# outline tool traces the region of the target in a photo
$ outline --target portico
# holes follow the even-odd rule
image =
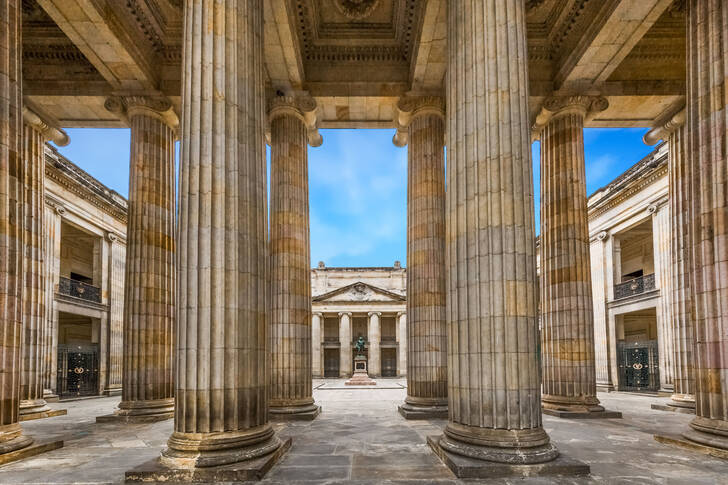
[[[338,337],[338,375],[352,374],[352,341],[366,337],[370,372],[377,376],[408,363],[408,393],[402,409],[425,408],[449,419],[442,433],[427,438],[434,452],[459,476],[476,477],[547,474],[584,474],[589,468],[562,455],[543,426],[542,409],[602,415],[596,395],[595,342],[583,155],[583,127],[663,127],[685,107],[685,129],[668,133],[679,157],[670,163],[685,175],[671,177],[671,190],[681,201],[657,222],[672,229],[670,259],[679,269],[659,274],[661,288],[678,300],[677,319],[661,319],[664,331],[681,335],[677,351],[660,353],[675,365],[663,388],[676,384],[675,399],[695,400],[696,417],[678,441],[703,450],[728,450],[727,292],[725,247],[727,162],[725,77],[728,5],[718,0],[424,0],[137,0],[125,2],[72,0],[0,0],[0,100],[0,297],[3,334],[0,350],[0,457],[31,446],[19,424],[20,395],[41,406],[35,364],[22,356],[36,345],[43,300],[37,253],[39,239],[31,159],[23,153],[23,106],[60,127],[131,127],[131,184],[124,306],[124,343],[122,420],[174,418],[174,429],[161,456],[127,475],[130,480],[230,481],[261,478],[287,451],[292,440],[270,425],[272,415],[318,414],[311,390],[312,373],[325,373]],[[321,144],[318,128],[395,128],[394,142],[409,150],[407,302],[396,291],[361,281],[316,295],[310,279],[307,146]],[[531,141],[540,139],[542,152],[541,286],[537,278]],[[172,164],[176,136],[180,138],[179,198],[175,198]],[[265,142],[271,144],[272,170],[269,205]],[[544,331],[538,333],[539,298]]]

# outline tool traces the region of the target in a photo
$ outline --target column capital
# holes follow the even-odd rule
[[[381,317],[382,312],[374,311],[370,312],[368,312],[368,316],[371,317],[374,315]]]
[[[308,134],[308,144],[313,147],[318,147],[322,145],[323,141],[322,137],[318,129],[319,121],[317,101],[307,93],[301,93],[289,95],[285,95],[279,91],[274,95],[269,97],[267,101],[267,111],[268,115],[266,131],[266,138],[270,146],[270,125],[272,121],[278,117],[287,116],[291,116],[297,118],[306,126]]]
[[[317,317],[319,318],[323,318],[323,313],[321,312],[312,312],[312,315]]]
[[[540,113],[537,116],[535,122],[532,127],[532,140],[539,139],[543,128],[551,121],[559,117],[570,114],[576,114],[581,115],[585,119],[605,110],[609,107],[609,102],[604,96],[579,95],[571,96],[553,96],[546,98],[542,105]]]
[[[179,126],[179,119],[170,100],[164,96],[153,94],[125,94],[123,95],[113,95],[108,97],[104,104],[106,110],[119,116],[128,124],[130,119],[136,116],[146,116],[158,119],[176,132]]]
[[[643,142],[648,145],[653,145],[662,140],[667,140],[672,134],[686,123],[686,110],[684,106],[678,111],[672,114],[656,126],[654,127],[643,136]]]
[[[338,315],[339,317],[346,316],[350,317],[352,316],[352,312],[339,312]]]
[[[403,311],[399,311],[401,312],[397,312],[396,316],[398,317],[396,318],[401,318],[402,316],[406,316],[407,313]]]
[[[394,146],[403,147],[409,143],[408,128],[412,121],[418,116],[433,115],[439,116],[444,122],[445,118],[445,98],[438,96],[420,96],[406,95],[400,98],[395,108],[394,123],[397,130],[393,138]]]
[[[56,122],[50,120],[46,117],[39,114],[38,111],[26,105],[23,108],[23,119],[26,124],[38,132],[48,141],[52,141],[59,146],[65,146],[69,144],[70,139],[66,132],[60,128]]]

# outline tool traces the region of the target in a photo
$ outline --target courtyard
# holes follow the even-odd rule
[[[461,483],[427,446],[426,436],[441,433],[445,420],[407,421],[398,414],[397,408],[406,396],[406,379],[380,379],[374,389],[346,389],[341,379],[315,379],[313,396],[322,407],[322,414],[313,422],[274,424],[280,435],[293,437],[292,447],[283,458],[266,476],[262,483],[444,483]],[[727,461],[661,444],[652,439],[655,432],[686,429],[692,415],[650,410],[652,403],[667,402],[668,398],[631,393],[600,393],[598,397],[608,409],[623,412],[623,419],[566,420],[544,415],[544,427],[563,455],[589,463],[592,476],[579,478],[536,478],[492,480],[487,483],[558,483],[713,484],[724,483],[728,474]],[[67,416],[24,422],[26,434],[51,439],[63,439],[66,445],[61,449],[0,468],[0,483],[59,484],[115,484],[123,482],[125,472],[158,456],[172,430],[172,420],[150,424],[96,424],[95,417],[109,413],[118,404],[119,398],[110,397],[60,403],[69,411]]]

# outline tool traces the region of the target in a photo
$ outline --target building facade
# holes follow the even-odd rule
[[[94,395],[112,395],[121,393],[124,281],[127,215],[127,201],[117,193],[103,185],[46,144],[45,155],[45,249],[47,295],[51,298],[46,305],[49,342],[45,368],[45,387],[48,397],[67,398]]]

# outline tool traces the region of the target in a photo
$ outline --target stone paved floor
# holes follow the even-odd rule
[[[282,433],[294,436],[293,446],[281,462],[268,474],[264,483],[332,483],[348,482],[364,484],[387,483],[459,483],[431,452],[425,443],[426,435],[439,433],[445,421],[407,422],[395,411],[405,395],[401,380],[379,380],[385,389],[346,389],[337,381],[316,381],[314,395],[323,408],[323,414],[313,422],[277,426]],[[684,429],[692,416],[651,410],[649,404],[667,399],[622,393],[598,395],[608,409],[624,412],[624,419],[574,421],[545,416],[545,427],[562,453],[589,463],[592,469],[591,479],[553,479],[497,480],[489,483],[567,484],[574,483],[643,484],[728,484],[728,462],[697,453],[685,451],[655,442],[652,433]],[[67,408],[69,415],[23,423],[26,432],[37,437],[62,438],[66,442],[64,448],[21,462],[0,467],[0,483],[63,483],[104,484],[121,483],[125,471],[157,456],[172,430],[172,422],[137,425],[95,424],[95,417],[112,411],[118,402],[118,397],[51,404],[57,408]]]

